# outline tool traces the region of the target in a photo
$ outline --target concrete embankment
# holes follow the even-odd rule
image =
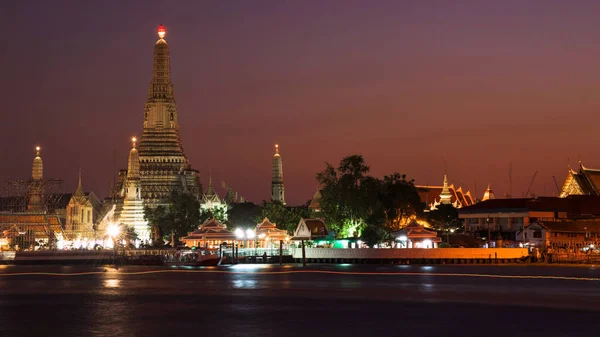
[[[406,249],[340,249],[318,248],[305,248],[305,257],[307,263],[341,263],[364,264],[470,264],[513,263],[522,261],[527,258],[528,252],[526,248],[447,248],[425,249],[416,248]],[[292,255],[295,262],[302,263],[302,249],[298,248],[293,250]]]
[[[145,265],[152,264],[162,264],[162,251],[154,251],[153,254],[146,251],[134,251],[139,254],[131,254],[128,252],[117,252],[105,250],[93,251],[81,250],[75,251],[47,251],[25,252],[0,252],[0,263],[9,264],[88,264],[93,265],[116,264],[141,264]]]

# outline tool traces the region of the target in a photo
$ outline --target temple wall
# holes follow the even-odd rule
[[[354,249],[314,248],[305,248],[306,254],[306,258],[315,259],[486,259],[490,258],[507,259],[517,259],[528,255],[527,248],[447,248],[425,249],[418,248],[402,249],[376,249],[372,248]],[[302,258],[302,248],[289,249],[294,258]]]

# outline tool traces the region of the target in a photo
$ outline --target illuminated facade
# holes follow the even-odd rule
[[[93,230],[94,218],[94,207],[88,195],[87,197],[83,191],[82,185],[81,172],[79,172],[78,188],[71,198],[66,208],[66,213],[65,230],[73,233],[77,233],[78,236],[93,238],[94,236]]]
[[[276,143],[275,148],[275,153],[273,159],[272,173],[271,194],[271,200],[279,202],[285,205],[284,188],[283,178],[282,159],[279,153],[279,147]]]

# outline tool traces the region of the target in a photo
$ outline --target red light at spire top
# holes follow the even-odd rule
[[[158,35],[160,39],[163,39],[166,34],[166,30],[164,26],[161,24],[158,28]]]

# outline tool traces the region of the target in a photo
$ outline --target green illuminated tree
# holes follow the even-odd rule
[[[317,179],[322,187],[321,193],[322,197],[320,203],[322,212],[328,224],[334,231],[338,237],[344,237],[358,234],[366,224],[366,220],[373,209],[372,204],[373,199],[370,198],[378,187],[378,183],[376,179],[367,176],[369,169],[361,155],[353,155],[342,158],[337,169],[330,164],[326,162],[326,168],[317,174]]]

